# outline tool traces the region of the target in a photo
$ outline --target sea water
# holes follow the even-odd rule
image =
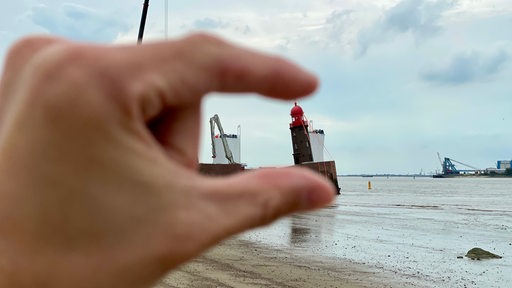
[[[304,255],[322,255],[339,258],[344,261],[362,264],[385,273],[392,274],[418,287],[512,287],[512,178],[464,178],[436,179],[424,177],[339,177],[342,193],[330,207],[315,212],[290,216],[264,228],[243,234],[242,238]],[[479,247],[504,257],[504,258],[478,261],[460,257],[473,247]],[[369,180],[373,189],[367,189]]]

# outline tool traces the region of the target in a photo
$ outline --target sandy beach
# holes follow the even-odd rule
[[[339,259],[313,256],[296,256],[284,251],[259,245],[252,242],[240,239],[231,239],[214,248],[195,260],[169,274],[153,288],[186,287],[236,287],[253,288],[260,287],[331,287],[350,288],[373,287],[400,287],[390,284],[391,279],[386,279],[385,275],[363,266],[341,261]]]
[[[165,277],[155,288],[174,287],[391,287],[442,287],[493,288],[512,287],[512,265],[510,232],[512,228],[510,188],[512,184],[511,179],[452,179],[446,181],[430,178],[399,178],[376,177],[372,178],[373,190],[367,190],[367,179],[359,177],[343,177],[341,182],[344,188],[343,193],[331,206],[314,212],[298,214],[283,218],[268,226],[246,232],[223,243]],[[504,257],[499,259],[475,261],[463,256],[475,246]]]

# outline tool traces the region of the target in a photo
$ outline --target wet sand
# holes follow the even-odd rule
[[[313,256],[297,256],[285,251],[256,244],[249,241],[238,239],[231,239],[214,248],[197,259],[178,269],[168,275],[153,288],[186,287],[241,287],[245,288],[268,287],[328,287],[351,288],[374,287],[398,287],[391,284],[390,279],[385,280],[383,275],[367,267],[340,261],[339,259]]]
[[[512,179],[452,179],[445,181],[429,178],[376,177],[372,179],[373,189],[367,190],[367,179],[359,177],[343,177],[344,192],[330,207],[310,213],[296,214],[283,218],[268,226],[246,232],[214,249],[165,278],[157,287],[338,287],[416,287],[512,287],[512,263],[510,255],[512,223],[512,198],[510,194]],[[480,247],[504,258],[476,261],[463,256],[473,247]]]

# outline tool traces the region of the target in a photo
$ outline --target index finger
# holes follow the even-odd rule
[[[130,58],[133,61],[120,61],[117,66],[123,68],[116,70],[131,74],[127,78],[137,79],[136,92],[143,102],[164,101],[160,105],[173,107],[198,102],[204,94],[211,92],[251,92],[281,99],[295,99],[308,95],[316,89],[318,82],[315,76],[296,65],[282,58],[253,51],[230,44],[215,37],[202,34],[198,34],[177,41],[149,44],[136,47],[127,47],[116,51],[119,60]],[[153,107],[152,111],[161,111],[163,107]]]

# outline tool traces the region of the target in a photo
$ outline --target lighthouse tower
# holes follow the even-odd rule
[[[290,123],[290,127],[292,139],[294,160],[295,164],[300,164],[308,162],[324,162],[324,142],[325,134],[323,130],[319,129],[313,129],[312,122],[308,121],[304,115],[302,108],[295,103],[295,105],[291,111],[292,123]]]
[[[290,113],[292,120],[290,124],[291,135],[292,139],[293,152],[294,164],[300,164],[313,161],[313,155],[311,146],[311,142],[309,137],[308,126],[308,122],[304,115],[302,108],[295,103],[294,107],[292,108]]]
[[[307,120],[301,107],[296,102],[290,113],[292,120],[290,124],[291,138],[292,136],[293,156],[295,165],[299,165],[313,170],[331,180],[338,194],[340,194],[340,190],[337,178],[336,165],[334,161],[325,161],[323,153],[324,149],[324,140],[325,134],[323,130],[319,129],[312,129],[312,123]]]

